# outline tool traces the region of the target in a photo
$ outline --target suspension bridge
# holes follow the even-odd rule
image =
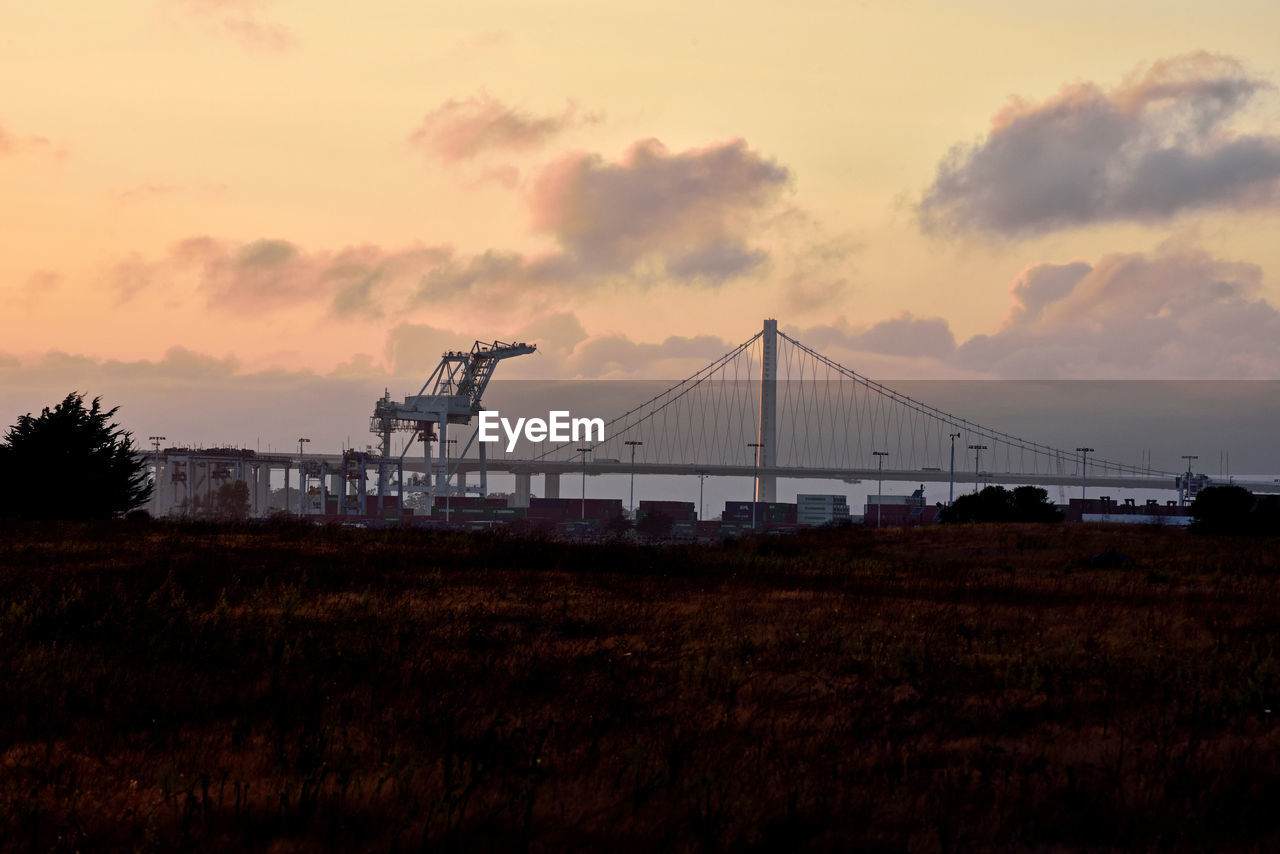
[[[255,508],[272,470],[297,466],[303,478],[319,478],[321,489],[351,493],[350,481],[359,480],[360,507],[366,492],[384,495],[416,491],[435,496],[488,492],[487,474],[501,471],[515,476],[514,506],[528,506],[534,476],[543,478],[542,497],[559,497],[561,476],[614,474],[753,478],[756,501],[776,501],[779,479],[951,483],[961,490],[979,483],[1177,490],[1183,495],[1210,482],[1205,475],[1158,468],[1099,456],[1090,448],[1061,448],[1012,434],[908,396],[835,361],[784,332],[770,318],[759,332],[682,380],[604,422],[603,437],[561,443],[520,441],[492,457],[471,421],[484,407],[481,399],[499,361],[534,351],[528,344],[478,343],[471,351],[448,352],[420,392],[401,403],[387,396],[376,403],[370,429],[381,441],[377,453],[306,454],[259,460],[253,479]],[[398,456],[391,447],[394,432],[407,432],[410,438]],[[405,486],[404,472],[422,473],[419,485]],[[1276,483],[1240,484],[1258,491],[1276,491]],[[466,441],[448,438],[450,429],[470,430]],[[157,451],[152,462],[162,467],[173,454]],[[365,486],[365,471],[377,471],[377,487]],[[236,476],[223,465],[223,479]],[[479,483],[468,486],[471,475],[479,475]]]

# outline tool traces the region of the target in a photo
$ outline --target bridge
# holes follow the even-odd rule
[[[1206,476],[1100,457],[1090,448],[1059,448],[1008,433],[915,399],[840,364],[784,333],[770,318],[759,332],[687,377],[605,422],[603,436],[587,441],[551,443],[519,440],[511,451],[492,456],[473,429],[467,442],[447,438],[449,428],[464,428],[483,407],[480,399],[497,359],[533,351],[525,345],[479,344],[469,353],[447,353],[435,375],[453,377],[437,387],[448,394],[410,396],[402,405],[385,397],[376,404],[373,430],[381,440],[378,454],[227,455],[231,452],[156,451],[148,457],[161,484],[155,510],[164,514],[231,479],[247,481],[255,514],[265,512],[273,473],[297,471],[305,492],[346,495],[348,506],[364,508],[366,495],[426,492],[429,497],[488,492],[488,472],[514,474],[516,506],[528,506],[533,476],[542,476],[544,497],[558,497],[560,477],[614,474],[753,478],[757,501],[776,501],[778,479],[820,479],[852,483],[874,481],[949,484],[948,494],[982,483],[1178,490],[1183,500],[1212,481]],[[398,456],[391,452],[392,427],[410,432],[410,441]],[[1276,482],[1235,483],[1257,491],[1276,491]],[[424,475],[416,486],[405,483],[405,472]],[[460,372],[470,364],[481,381]],[[367,483],[370,471],[377,472],[376,487]],[[412,454],[415,439],[421,442],[420,457]]]

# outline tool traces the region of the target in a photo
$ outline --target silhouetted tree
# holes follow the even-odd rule
[[[1046,490],[1032,486],[1020,486],[1011,491],[999,486],[987,486],[979,493],[962,495],[940,513],[940,519],[944,522],[1056,522],[1063,520],[1062,514],[1049,500]]]
[[[1026,522],[1059,522],[1063,520],[1063,513],[1051,502],[1045,489],[1028,485],[1016,487],[1012,492],[1013,521]]]
[[[145,464],[132,444],[131,434],[110,421],[119,407],[104,411],[97,397],[87,409],[80,394],[73,392],[51,409],[45,407],[40,416],[22,415],[5,437],[0,465],[7,478],[6,488],[0,491],[0,515],[23,518],[96,519],[117,517],[147,502],[152,491]]]
[[[214,496],[214,514],[220,518],[234,520],[248,519],[251,507],[249,488],[246,482],[241,479],[221,485]]]
[[[648,514],[635,525],[637,532],[647,537],[662,538],[669,536],[674,524],[674,519],[670,516],[661,512]]]
[[[611,534],[620,535],[624,534],[632,529],[632,522],[624,515],[620,514],[609,519],[605,526],[605,530]]]
[[[1207,533],[1246,533],[1256,528],[1260,517],[1254,515],[1255,497],[1248,489],[1234,485],[1208,487],[1200,491],[1192,502],[1191,513],[1195,521],[1196,530]]]

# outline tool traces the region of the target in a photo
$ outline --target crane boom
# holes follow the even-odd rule
[[[376,402],[369,430],[380,436],[381,456],[384,460],[392,456],[391,437],[392,432],[411,431],[410,445],[414,438],[421,438],[429,455],[429,442],[444,436],[449,424],[466,425],[483,410],[482,398],[499,362],[506,359],[535,352],[537,346],[524,343],[484,342],[477,340],[469,351],[446,351],[417,394],[405,398],[403,402],[392,400],[388,391]],[[440,448],[441,458],[438,487],[448,491],[449,474],[445,461],[447,448],[442,440]],[[481,490],[486,489],[487,478],[484,468],[484,447],[481,443]],[[383,488],[384,474],[379,470],[379,490]],[[436,486],[429,493],[434,501]]]

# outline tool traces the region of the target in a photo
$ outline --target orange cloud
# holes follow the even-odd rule
[[[558,116],[535,116],[505,104],[485,94],[463,100],[450,100],[427,113],[419,127],[409,138],[411,144],[448,163],[468,159],[489,151],[524,151],[537,148],[570,127],[599,121],[595,114],[580,115],[575,105],[571,104]]]
[[[262,10],[271,0],[167,0],[170,6],[203,23],[209,31],[235,39],[248,48],[255,49],[278,50],[291,46],[295,40],[289,29],[264,17]]]

